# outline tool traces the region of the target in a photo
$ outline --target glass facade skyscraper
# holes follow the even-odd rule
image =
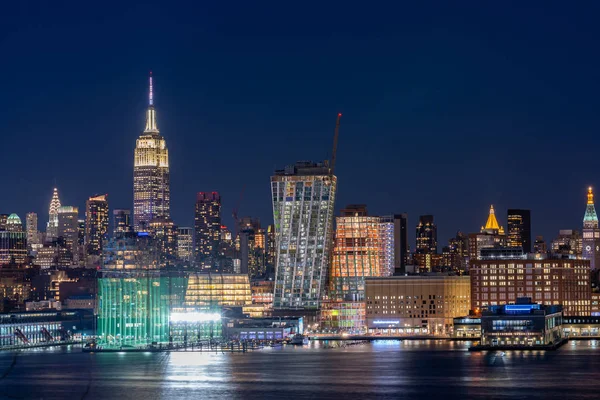
[[[507,245],[510,247],[521,247],[524,253],[531,253],[532,248],[531,233],[531,214],[530,210],[516,209],[509,209],[507,212]]]
[[[208,262],[210,264],[211,259],[216,256],[221,236],[221,198],[219,192],[198,192],[196,197],[195,212],[195,256],[198,262],[203,263]]]
[[[102,251],[103,241],[107,235],[109,222],[109,211],[107,199],[107,195],[98,195],[96,196],[90,197],[86,203],[86,215],[85,240],[86,250],[88,255],[94,255],[98,256],[102,255]]]
[[[151,220],[157,218],[170,218],[170,181],[168,152],[165,139],[160,135],[156,120],[156,115],[153,102],[152,75],[150,75],[149,104],[146,115],[146,127],[137,140],[134,155],[134,186],[133,190],[134,204],[134,231],[147,231]]]
[[[325,288],[332,247],[332,228],[337,180],[326,163],[298,162],[294,165],[288,166],[283,170],[277,170],[271,178],[272,197],[275,229],[276,251],[275,285],[274,294],[274,308],[283,309],[291,308],[308,309],[317,309]]]
[[[341,211],[341,216],[336,219],[336,237],[330,276],[330,296],[332,300],[343,301],[364,301],[364,283],[365,277],[373,277],[388,276],[393,273],[393,251],[389,245],[393,246],[393,224],[382,224],[382,218],[374,216],[368,216],[366,206],[362,205],[350,205]]]
[[[61,206],[58,210],[58,236],[64,238],[64,243],[68,253],[67,256],[71,261],[72,264],[79,264],[78,234],[78,208],[71,206]]]
[[[437,228],[435,224],[433,215],[421,215],[419,218],[419,222],[416,228],[416,252],[423,254],[436,254],[438,245],[437,242]]]

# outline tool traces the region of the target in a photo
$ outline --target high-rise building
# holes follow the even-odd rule
[[[590,187],[588,191],[586,210],[583,221],[583,258],[590,260],[590,266],[592,271],[600,267],[600,232],[598,219],[595,208],[592,188]]]
[[[277,252],[275,274],[274,305],[276,309],[294,308],[317,309],[325,287],[332,246],[332,230],[335,198],[337,185],[337,178],[326,163],[298,162],[294,165],[288,166],[283,170],[277,170],[271,178],[271,184]]]
[[[6,231],[11,232],[22,232],[24,231],[22,222],[20,218],[17,214],[14,213],[9,215],[7,219],[6,226]]]
[[[80,252],[78,246],[78,208],[70,206],[61,206],[58,210],[58,236],[63,238],[73,264],[78,264]]]
[[[203,264],[210,264],[216,255],[221,237],[221,198],[218,192],[197,192],[195,208],[195,254],[197,261]]]
[[[31,252],[33,248],[41,242],[39,233],[38,228],[38,218],[37,213],[31,212],[26,214],[26,225],[27,239],[28,251]]]
[[[6,230],[6,226],[9,214],[0,214],[0,231],[2,230]]]
[[[393,231],[393,250],[394,252],[393,257],[394,275],[403,275],[406,271],[406,264],[409,253],[407,227],[407,214],[393,214],[395,215],[381,217],[383,225],[391,224]]]
[[[386,233],[394,229],[388,224],[383,225],[380,217],[368,216],[366,205],[350,205],[341,211],[341,216],[336,218],[335,244],[330,272],[330,299],[337,301],[364,301],[365,278],[387,276],[393,274],[393,251],[388,253],[386,244],[388,243]]]
[[[266,271],[265,264],[264,239],[264,234],[261,239],[261,227],[259,218],[246,217],[242,217],[239,222],[240,268],[240,272],[249,275],[251,279],[255,279],[264,277]]]
[[[487,221],[484,227],[482,226],[480,233],[470,234],[468,239],[469,251],[469,257],[470,261],[481,259],[481,250],[487,248],[502,247],[506,247],[506,237],[504,229],[498,222],[495,216],[495,211],[493,205],[491,205]]]
[[[170,181],[168,151],[165,139],[160,135],[156,120],[156,115],[153,100],[152,76],[150,73],[149,88],[149,104],[146,115],[146,127],[136,142],[134,161],[134,183],[133,187],[134,205],[134,228],[136,232],[147,231],[150,221],[156,218],[170,218]]]
[[[178,231],[176,226],[171,219],[163,218],[158,218],[150,221],[149,230],[155,241],[158,249],[160,261],[160,266],[163,267],[173,266],[176,262],[177,258],[177,235]]]
[[[81,261],[85,260],[86,251],[85,240],[86,224],[86,220],[84,219],[79,219],[78,222],[78,242],[79,254],[79,258]]]
[[[530,297],[533,301],[548,305],[563,305],[565,315],[574,316],[591,316],[591,300],[590,265],[589,260],[562,259],[496,259],[471,261],[470,269],[472,309],[479,309],[492,305],[502,305],[516,302],[517,298],[524,297]]]
[[[178,227],[177,244],[177,256],[179,260],[186,263],[191,263],[193,256],[193,229],[190,227]]]
[[[434,215],[421,215],[419,218],[419,222],[416,229],[416,252],[423,254],[436,254],[438,246],[437,239],[437,228],[434,222]]]
[[[521,247],[524,253],[531,253],[532,246],[531,235],[531,215],[530,210],[516,209],[508,209],[507,214],[507,247]]]
[[[89,197],[86,203],[86,214],[85,237],[86,254],[90,256],[101,256],[103,241],[106,237],[108,231],[109,219],[109,209],[106,194]]]
[[[0,231],[0,265],[12,263],[21,264],[25,263],[27,256],[27,248],[26,233],[23,228],[22,222],[18,215],[13,213],[8,216],[5,226],[5,229]]]
[[[54,188],[52,197],[49,208],[49,220],[47,224],[46,235],[46,241],[49,242],[58,237],[58,209],[61,205],[58,195],[58,191],[57,188]]]
[[[116,236],[120,234],[127,233],[132,231],[131,220],[131,210],[127,209],[114,209],[113,212],[113,236]]]

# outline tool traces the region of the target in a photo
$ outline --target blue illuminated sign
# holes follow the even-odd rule
[[[506,305],[505,308],[506,311],[530,311],[533,309],[540,309],[540,308],[539,304],[512,304],[510,305]]]
[[[376,320],[372,322],[375,324],[384,324],[388,325],[393,324],[400,324],[400,321],[398,320],[388,321],[380,320]]]

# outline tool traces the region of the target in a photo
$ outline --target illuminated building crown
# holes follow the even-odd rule
[[[583,221],[585,227],[598,228],[598,219],[595,208],[594,201],[594,197],[592,187],[588,187],[587,204],[585,213]]]
[[[489,215],[485,226],[481,228],[482,234],[483,232],[492,233],[496,233],[502,235],[505,233],[503,227],[499,225],[499,224],[495,216],[495,211],[493,205],[491,205],[490,208]]]

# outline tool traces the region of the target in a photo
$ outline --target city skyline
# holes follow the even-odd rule
[[[261,29],[244,21],[241,9],[229,18],[238,23],[227,35],[212,22],[191,26],[168,20],[158,33],[169,39],[188,33],[181,45],[170,48],[161,42],[144,43],[123,21],[159,13],[160,9],[123,8],[121,16],[102,15],[120,34],[100,35],[85,27],[80,38],[70,38],[62,48],[63,30],[41,19],[22,32],[7,49],[14,62],[0,67],[10,78],[5,85],[6,94],[0,101],[0,131],[8,133],[8,147],[22,150],[6,154],[8,165],[17,165],[26,151],[28,162],[5,183],[14,189],[0,199],[0,211],[25,217],[28,211],[38,212],[40,225],[48,220],[46,209],[55,180],[63,202],[84,208],[85,199],[95,193],[109,193],[114,208],[131,208],[131,161],[136,138],[144,121],[146,74],[151,68],[160,79],[156,102],[171,154],[172,220],[180,226],[192,226],[195,192],[216,191],[222,194],[224,225],[232,226],[231,211],[246,186],[239,214],[271,220],[268,180],[273,170],[303,159],[321,160],[328,157],[336,112],[343,112],[337,172],[341,183],[335,216],[344,204],[366,203],[375,215],[408,212],[409,242],[414,249],[414,231],[419,215],[434,214],[442,245],[458,231],[476,232],[489,205],[493,203],[504,226],[507,208],[532,209],[532,235],[551,240],[562,229],[581,229],[581,204],[588,186],[600,187],[600,162],[590,153],[600,142],[595,93],[600,84],[593,70],[598,61],[575,26],[598,30],[577,8],[565,11],[549,6],[547,11],[563,24],[539,21],[534,34],[521,19],[536,13],[525,6],[513,15],[502,14],[483,28],[472,18],[495,9],[491,5],[476,10],[438,9],[432,17],[438,29],[449,31],[447,40],[416,23],[431,11],[412,4],[415,22],[387,18],[356,31],[343,20],[329,27],[329,18],[316,19],[314,37],[295,39],[303,13],[291,17],[286,26],[270,21],[288,43],[288,58],[276,57],[280,42],[260,38]],[[115,45],[82,52],[80,61],[67,56],[48,66],[43,75],[24,65],[36,65],[18,46],[44,52],[63,51],[85,39],[96,45],[104,41]],[[508,163],[510,143],[536,146],[526,160]],[[225,52],[219,47],[246,38],[250,53],[238,45]],[[129,50],[118,65],[108,61],[110,52]],[[205,48],[201,58],[187,54],[193,45]],[[391,183],[375,177],[390,170],[395,178]],[[463,34],[476,32],[482,43],[465,39]],[[239,57],[248,62],[245,70],[230,61]],[[70,10],[63,17],[49,8],[48,15],[64,22]],[[433,155],[416,174],[424,152]],[[535,185],[543,175],[557,185]],[[429,48],[440,57],[433,58],[415,48]],[[202,156],[209,168],[197,168],[195,161]],[[578,174],[567,173],[569,163],[577,163]],[[396,55],[383,56],[389,46],[399,49]],[[76,168],[89,161],[103,168]],[[469,182],[470,190],[465,192],[457,182]],[[560,18],[575,15],[578,25]],[[41,28],[48,40],[37,42]],[[39,110],[35,119],[28,117],[31,109]],[[376,39],[382,31],[389,31],[385,39]],[[466,22],[458,29],[452,19]],[[335,7],[324,5],[324,16]],[[525,36],[523,44],[510,38]],[[100,146],[90,141],[103,136]],[[532,79],[530,71],[543,71]]]

